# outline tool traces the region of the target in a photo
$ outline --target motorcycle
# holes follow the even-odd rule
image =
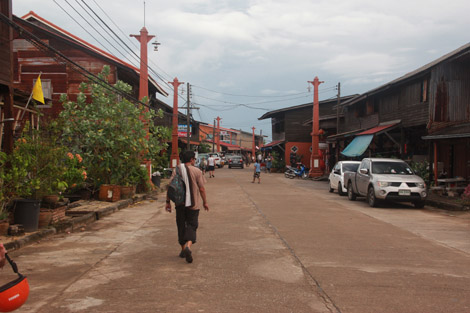
[[[292,179],[296,177],[300,177],[303,179],[307,179],[309,175],[309,172],[307,168],[303,164],[299,163],[297,168],[290,166],[286,166],[285,177],[288,178]]]

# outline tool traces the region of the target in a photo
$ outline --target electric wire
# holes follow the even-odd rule
[[[90,72],[82,66],[70,59],[62,53],[53,47],[43,41],[38,37],[21,26],[15,23],[2,13],[0,13],[0,20],[7,24],[15,30],[23,38],[28,41],[41,51],[53,54],[53,58],[57,60],[59,64],[64,63],[64,62],[70,65],[70,68],[83,76],[109,90],[117,93],[135,104],[139,104],[156,111],[156,108],[137,99],[134,96],[119,89],[94,74]]]
[[[106,12],[106,11],[102,9],[100,5],[95,1],[97,0],[92,0],[95,4],[107,17],[113,24],[130,43],[137,49],[139,49],[135,43],[136,42],[131,41],[129,38],[122,30],[113,20]],[[166,72],[160,67],[151,60],[150,61],[150,62],[166,75],[168,76],[163,78],[170,81],[172,76]]]
[[[127,49],[129,51],[134,55],[136,59],[140,62],[142,61],[139,55],[136,54],[132,48],[123,41],[116,33],[98,14],[83,0],[81,0],[85,5],[100,21],[122,44],[120,44],[121,48]],[[171,79],[166,79],[147,64],[145,64],[152,73],[159,79],[171,90],[171,88],[168,83],[167,81]],[[113,24],[117,26],[114,22],[98,4],[93,0],[98,6],[105,14],[111,21]],[[136,44],[132,41],[129,40],[134,46],[137,50],[138,48]],[[119,27],[117,27],[124,35],[125,37],[129,39],[123,32]],[[108,36],[113,37],[109,33],[108,31]],[[98,23],[96,20],[94,22]],[[83,7],[82,8],[85,10]]]
[[[85,21],[95,32],[96,32],[114,49],[118,52],[125,58],[132,63],[132,61],[131,61],[118,49],[100,32],[78,11],[75,7],[70,4],[68,0],[63,0]],[[113,53],[110,54],[114,55]]]

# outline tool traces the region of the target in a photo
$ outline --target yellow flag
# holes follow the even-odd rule
[[[35,84],[33,88],[33,99],[42,103],[43,104],[45,104],[44,98],[40,76],[38,76],[38,77]]]

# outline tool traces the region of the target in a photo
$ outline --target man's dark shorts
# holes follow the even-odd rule
[[[260,178],[260,172],[255,172],[254,174],[254,178]]]
[[[208,166],[208,171],[214,171],[215,170],[215,166]]]

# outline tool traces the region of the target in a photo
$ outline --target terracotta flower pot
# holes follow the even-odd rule
[[[133,186],[121,186],[121,198],[123,199],[127,199],[132,197],[135,193],[135,187]]]
[[[9,219],[3,219],[5,220],[0,220],[0,236],[6,236],[8,233],[8,229],[10,224],[8,220]]]
[[[99,200],[101,201],[105,201],[114,202],[120,200],[121,196],[121,191],[120,186],[116,185],[107,185],[105,184],[100,186],[99,195]]]
[[[52,210],[43,210],[41,209],[39,217],[39,228],[47,227],[50,223],[52,219],[52,214],[53,216]]]
[[[59,196],[57,195],[47,195],[42,198],[42,201],[49,204],[54,204],[58,202],[59,200]]]

